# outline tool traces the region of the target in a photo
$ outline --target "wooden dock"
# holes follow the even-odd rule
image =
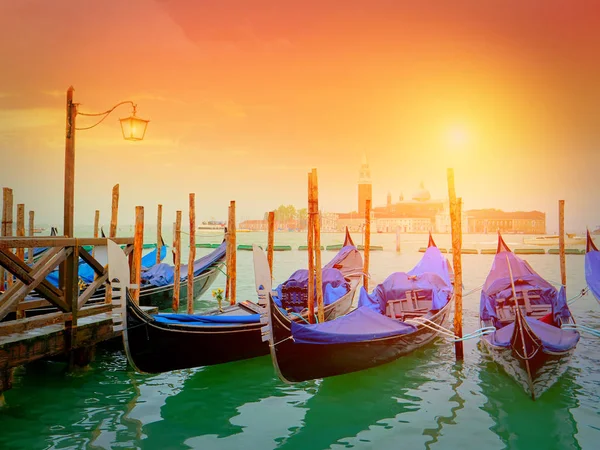
[[[109,296],[89,302],[95,292],[106,285],[108,278],[108,269],[87,250],[87,246],[101,247],[106,246],[107,238],[73,238],[59,237],[37,238],[17,237],[0,237],[0,266],[7,275],[6,283],[0,281],[0,404],[2,404],[2,393],[11,388],[13,368],[38,360],[63,354],[68,356],[69,366],[85,366],[92,360],[97,344],[118,337],[121,333],[114,330],[114,326],[120,321],[120,316],[114,309]],[[29,265],[19,257],[19,248],[47,247],[47,249],[37,262]],[[95,280],[85,287],[79,286],[78,263],[80,258],[95,271]],[[116,243],[126,246],[125,253],[130,255],[130,267],[139,267],[139,261],[135,264],[134,257],[140,257],[142,251],[134,252],[134,238],[112,238]],[[56,268],[60,268],[59,287],[52,285],[45,277]],[[34,290],[39,297],[32,299],[30,295]],[[147,311],[156,311],[156,307],[146,307]]]

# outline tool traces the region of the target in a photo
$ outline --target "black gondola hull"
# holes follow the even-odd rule
[[[437,336],[438,332],[426,327],[418,327],[416,331],[409,334],[360,342],[337,344],[311,344],[295,343],[291,338],[290,321],[278,311],[271,300],[270,313],[274,346],[271,350],[275,370],[283,381],[293,383],[349,373],[366,369],[393,361],[429,343]],[[429,319],[443,327],[447,319],[450,308],[450,301],[447,306]]]
[[[268,355],[269,351],[268,342],[262,342],[261,324],[243,324],[228,326],[189,326],[158,323],[128,300],[126,318],[128,327],[124,333],[125,346],[131,363],[139,372],[158,373],[181,369],[219,364]],[[349,293],[325,308],[325,316],[331,319],[347,313],[351,308],[356,286]],[[216,311],[211,311],[206,314],[216,314]]]

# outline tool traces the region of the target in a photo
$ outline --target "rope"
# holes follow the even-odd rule
[[[483,285],[482,285],[478,287],[473,289],[462,296],[463,298],[468,296],[478,291],[480,291],[483,287]]]
[[[310,324],[310,322],[306,320],[303,316],[295,312],[291,311],[287,314],[295,316],[301,319],[308,324]]]
[[[278,342],[271,345],[269,346],[272,347],[272,348],[286,341],[292,339],[293,341],[293,336],[291,335],[286,338],[285,338]]]
[[[589,288],[585,287],[587,288],[582,289],[580,293],[577,295],[568,300],[567,303],[569,305],[573,303],[578,299],[581,298],[586,295],[589,290]]]
[[[598,331],[592,328],[579,324],[566,324],[562,325],[561,329],[567,330],[582,331],[590,334],[596,337],[600,337],[600,331]]]

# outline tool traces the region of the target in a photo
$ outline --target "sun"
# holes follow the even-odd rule
[[[469,141],[469,134],[467,130],[464,126],[460,125],[455,125],[447,130],[446,141],[450,148],[454,150],[460,150],[465,149]]]

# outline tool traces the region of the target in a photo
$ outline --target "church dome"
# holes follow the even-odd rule
[[[419,188],[414,194],[413,193],[412,199],[416,201],[427,201],[431,199],[430,193],[427,189],[426,190],[422,181]]]

